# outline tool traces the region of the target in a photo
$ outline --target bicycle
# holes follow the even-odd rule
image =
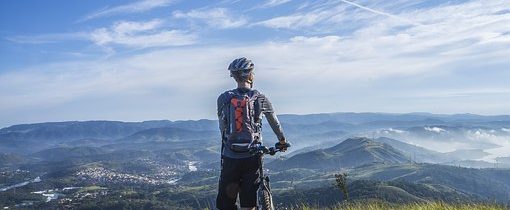
[[[263,169],[263,158],[262,158],[264,154],[274,155],[278,152],[281,152],[281,150],[274,147],[269,148],[262,145],[252,146],[250,149],[250,153],[259,155],[259,171],[260,175],[257,182],[254,184],[259,184],[259,188],[257,192],[257,199],[258,205],[260,210],[275,210],[272,198],[272,195],[269,183],[269,176],[264,176]]]

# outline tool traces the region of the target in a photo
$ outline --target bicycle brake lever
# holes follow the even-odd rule
[[[272,147],[270,148],[269,149],[269,153],[272,157],[273,156],[276,154],[277,151],[278,153],[278,149],[277,149],[273,147]]]

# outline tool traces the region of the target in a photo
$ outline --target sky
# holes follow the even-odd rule
[[[50,0],[45,1],[3,0],[0,4],[0,127],[23,123],[77,120],[111,120],[134,121],[161,119],[215,119],[216,99],[220,93],[235,86],[227,71],[228,64],[236,58],[247,57],[255,63],[255,88],[268,96],[278,114],[291,113],[298,114],[336,112],[392,112],[471,113],[489,115],[510,114],[510,2],[506,0],[441,1],[437,0],[270,0],[260,1],[238,0],[207,1],[181,0],[127,0],[84,1]]]

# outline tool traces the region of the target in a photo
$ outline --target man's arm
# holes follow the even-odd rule
[[[218,97],[217,102],[217,112],[219,124],[220,133],[221,133],[222,142],[225,142],[227,137],[228,122],[226,110],[225,98],[224,94],[222,94]]]
[[[285,143],[286,141],[281,125],[275,113],[271,103],[265,95],[260,95],[259,97],[262,114],[263,113],[267,119],[268,122],[273,131],[276,135],[280,143]]]

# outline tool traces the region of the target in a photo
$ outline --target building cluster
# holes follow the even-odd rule
[[[156,185],[170,183],[167,181],[176,179],[177,173],[171,170],[165,171],[160,171],[154,174],[146,172],[144,173],[125,173],[112,170],[101,167],[91,167],[78,171],[76,174],[80,179],[93,182],[104,183],[119,183],[142,184],[149,184]]]
[[[102,197],[108,195],[108,190],[105,188],[99,188],[99,189],[92,191],[79,191],[73,194],[73,196],[68,196],[58,200],[58,201],[60,205],[59,206],[63,207],[65,209],[72,209],[75,207],[80,205],[83,200],[90,199],[94,199],[98,197]]]

